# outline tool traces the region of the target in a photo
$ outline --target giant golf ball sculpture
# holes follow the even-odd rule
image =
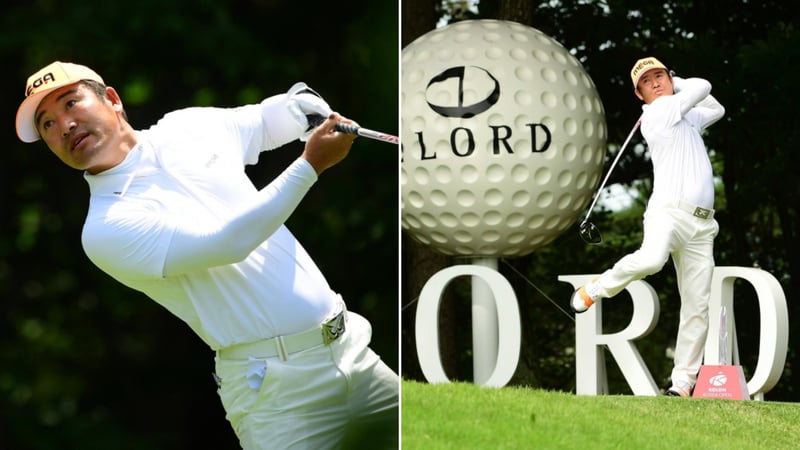
[[[401,83],[401,160],[402,228],[416,240],[445,255],[472,257],[472,264],[452,266],[435,273],[421,290],[417,304],[415,331],[420,367],[428,382],[448,382],[439,357],[438,310],[441,295],[449,281],[458,276],[471,276],[474,381],[478,384],[500,387],[512,378],[518,361],[521,338],[519,311],[512,287],[497,271],[497,258],[523,256],[549,243],[574,224],[588,204],[600,178],[606,148],[606,127],[603,106],[594,84],[578,60],[558,42],[538,30],[513,22],[493,20],[463,21],[426,33],[403,49]]]
[[[428,32],[402,50],[401,100],[402,112],[401,140],[403,148],[401,176],[402,198],[402,227],[416,240],[446,255],[509,257],[523,256],[547,244],[571,227],[589,202],[600,178],[605,153],[606,127],[603,106],[594,84],[578,60],[558,42],[536,29],[513,22],[493,20],[463,21]]]

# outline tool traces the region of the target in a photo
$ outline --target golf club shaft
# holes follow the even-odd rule
[[[584,219],[583,222],[587,221],[604,187],[621,156],[632,137],[641,124],[641,116],[637,121],[621,147],[610,167],[605,177],[597,191]]]
[[[385,142],[398,144],[400,139],[396,136],[368,129],[351,124],[348,124],[339,122],[335,126],[335,130],[341,132],[365,137]],[[320,125],[326,119],[320,115],[309,115],[308,118],[309,124],[316,127]]]
[[[398,144],[399,142],[399,137],[364,128],[349,124],[341,123],[337,123],[334,130],[341,132],[352,134],[386,142]]]

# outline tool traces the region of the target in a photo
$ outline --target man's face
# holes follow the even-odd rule
[[[673,82],[671,77],[666,70],[660,68],[647,71],[639,80],[636,89],[636,95],[647,104],[651,103],[656,99],[662,96],[673,94]]]
[[[70,167],[96,173],[114,166],[121,160],[113,148],[119,141],[121,121],[121,102],[113,88],[106,88],[105,95],[101,98],[89,87],[81,83],[62,87],[49,94],[40,104],[35,114],[35,124],[43,140],[54,154]]]

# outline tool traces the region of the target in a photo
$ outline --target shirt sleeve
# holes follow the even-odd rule
[[[693,123],[700,129],[704,129],[709,127],[723,117],[726,109],[710,94],[709,94],[692,109],[687,115]]]
[[[674,80],[674,95],[659,97],[649,105],[644,105],[648,125],[645,129],[649,128],[656,129],[664,129],[672,127],[684,118],[699,130],[706,128],[721,118],[724,114],[724,108],[711,94],[711,84],[706,80],[699,78],[682,79],[676,76]],[[645,120],[642,125],[645,127]]]
[[[307,122],[297,117],[288,107],[289,100],[287,94],[279,94],[265,99],[261,103],[246,105],[234,108],[192,107],[168,113],[151,129],[164,142],[184,142],[194,137],[200,137],[207,141],[213,141],[224,135],[225,143],[219,147],[241,152],[239,156],[243,164],[257,164],[260,152],[276,149],[300,138],[307,128]],[[172,146],[177,149],[182,146]]]
[[[683,79],[679,77],[673,77],[674,81],[675,97],[679,99],[681,115],[689,120],[696,127],[701,130],[709,126],[718,120],[723,116],[725,111],[723,106],[711,95],[712,86],[708,81],[700,78],[693,78]]]
[[[706,80],[699,78],[691,78],[685,79],[675,76],[673,78],[674,96],[680,101],[680,111],[683,116],[711,93],[711,84]]]
[[[247,146],[244,158],[246,164],[255,164],[258,160],[258,155],[262,151],[275,149],[300,138],[307,128],[307,122],[296,115],[288,107],[290,100],[288,94],[280,94],[267,98],[253,109],[253,113],[258,115],[257,123],[260,129],[251,135],[252,145]]]
[[[275,232],[288,219],[317,178],[317,174],[307,161],[299,158],[257,194],[249,205],[218,228],[204,231],[177,230],[170,241],[165,260],[163,275],[170,276],[185,273],[193,270],[202,269],[240,262]]]
[[[132,283],[143,280],[162,278],[163,264],[170,240],[176,229],[161,218],[157,212],[141,205],[101,204],[92,204],[91,209],[105,209],[91,214],[84,225],[82,235],[82,246],[87,256],[97,267],[124,284],[136,289]],[[108,215],[108,210],[114,211]]]
[[[294,211],[304,196],[317,179],[317,174],[307,161],[298,158],[277,177],[236,210],[227,220],[211,229],[198,222],[185,227],[160,215],[157,207],[149,208],[146,201],[134,202],[112,202],[98,201],[93,219],[85,224],[82,238],[85,252],[96,265],[119,280],[155,279],[199,269],[240,262],[279,228]],[[245,164],[257,162],[259,153],[285,144],[298,138],[305,128],[285,107],[284,94],[269,98],[258,104],[229,109],[196,107],[169,113],[147,132],[148,138],[158,142],[159,160],[165,171],[182,180],[189,179],[182,171],[190,171],[190,176],[199,176],[194,163],[178,166],[181,162],[201,159],[198,148],[210,148],[217,152],[225,152],[236,170],[235,177],[246,177],[240,171]]]

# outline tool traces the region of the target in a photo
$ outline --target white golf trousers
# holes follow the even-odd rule
[[[679,208],[665,207],[648,209],[644,216],[644,233],[642,245],[638,250],[621,258],[613,267],[602,274],[598,280],[602,297],[612,297],[619,293],[630,283],[660,271],[671,255],[674,263],[681,302],[679,323],[674,356],[674,366],[671,376],[673,385],[694,386],[697,374],[701,366],[708,327],[708,307],[710,296],[710,286],[714,268],[713,243],[720,227],[714,218],[705,219],[699,218]]]
[[[263,359],[235,360],[216,358],[216,372],[221,382],[218,391],[228,419],[245,450],[266,449],[320,449],[361,448],[365,439],[371,449],[398,448],[398,417],[399,377],[368,347],[371,337],[371,326],[364,317],[349,311],[346,330],[339,339],[326,346],[322,345],[290,355],[286,361],[276,357]]]

